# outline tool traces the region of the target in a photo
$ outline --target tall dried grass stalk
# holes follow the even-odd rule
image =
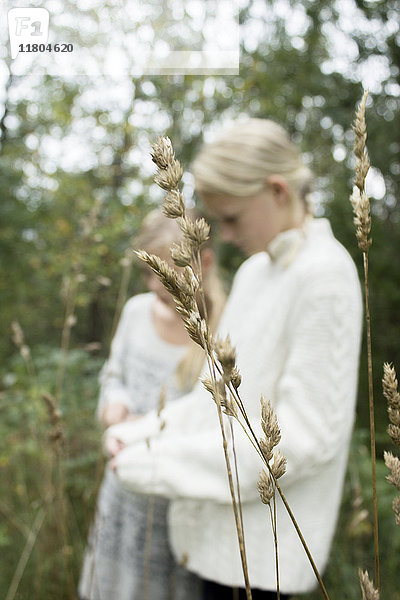
[[[14,600],[20,583],[27,564],[30,557],[46,515],[47,507],[46,508],[42,506],[38,511],[35,518],[26,540],[25,546],[18,563],[8,590],[5,600]]]
[[[184,268],[183,274],[179,274],[160,258],[142,251],[137,253],[158,276],[166,288],[174,298],[177,310],[181,316],[189,336],[205,350],[210,376],[203,379],[203,385],[212,395],[216,404],[223,445],[225,459],[242,563],[247,599],[251,600],[251,590],[248,575],[241,512],[240,491],[237,478],[235,487],[228,451],[228,443],[223,420],[223,413],[230,420],[235,417],[268,470],[262,472],[258,486],[262,500],[268,504],[278,492],[295,528],[315,574],[325,599],[329,598],[317,568],[294,516],[277,480],[285,473],[285,459],[278,453],[274,453],[274,447],[279,443],[280,433],[276,418],[269,403],[261,398],[262,425],[265,438],[259,440],[254,431],[249,420],[238,390],[241,382],[241,377],[236,365],[236,353],[229,339],[214,339],[208,327],[206,305],[202,285],[200,255],[200,247],[208,238],[210,226],[202,219],[198,219],[194,222],[186,217],[184,199],[178,187],[183,170],[175,157],[171,142],[168,138],[159,138],[153,147],[152,159],[159,168],[154,180],[168,192],[162,208],[167,217],[177,219],[184,236],[183,242],[179,245],[175,244],[171,253],[173,260],[176,265]],[[277,559],[276,510],[275,505],[271,511]],[[197,301],[199,296],[201,305],[201,312]]]
[[[372,241],[369,237],[371,227],[370,202],[365,190],[365,181],[370,165],[366,145],[367,133],[365,115],[368,91],[365,91],[356,112],[353,128],[355,133],[354,152],[357,159],[355,170],[355,183],[350,200],[352,204],[354,213],[354,220],[358,245],[363,255],[365,302],[366,312],[367,346],[368,376],[370,434],[371,460],[373,503],[374,558],[375,566],[375,581],[378,591],[380,588],[379,546],[378,523],[378,509],[376,479],[376,451],[373,383],[371,327],[369,297],[368,254]]]
[[[42,393],[42,397],[47,409],[49,423],[52,427],[48,433],[48,438],[53,462],[52,469],[52,479],[51,483],[52,487],[53,503],[56,509],[57,517],[57,528],[59,533],[61,545],[60,549],[63,557],[69,596],[72,600],[76,597],[76,588],[71,561],[71,552],[72,546],[70,542],[70,534],[68,524],[68,516],[67,497],[65,475],[62,460],[64,452],[65,434],[62,423],[62,415],[55,397],[48,393]]]
[[[231,410],[226,400],[225,403],[222,396],[216,386],[216,392],[214,398],[216,404],[219,423],[222,437],[224,453],[232,502],[241,558],[246,591],[247,600],[252,600],[251,586],[248,573],[247,558],[246,554],[241,503],[240,496],[240,491],[236,460],[235,458],[236,482],[236,491],[235,488],[228,450],[228,444],[223,421],[223,406],[225,406],[225,414],[232,416]],[[213,375],[215,383],[216,381],[216,373],[213,367],[212,361],[208,359],[209,366]]]
[[[237,417],[235,405],[226,393],[225,382],[229,381],[231,372],[235,365],[235,352],[230,343],[230,338],[214,340],[208,328],[207,311],[203,287],[200,258],[200,240],[193,260],[195,267],[192,273],[197,277],[198,288],[205,318],[200,324],[199,331],[200,345],[204,348],[211,376],[211,390],[207,387],[210,383],[203,380],[203,384],[211,393],[216,404],[223,445],[224,454],[237,533],[247,598],[248,600],[252,599],[251,587],[248,573],[247,558],[245,544],[240,488],[237,465],[237,461],[231,417]],[[228,444],[223,421],[223,412],[230,420],[232,447],[234,462],[234,474],[233,476],[228,450]],[[217,367],[213,351],[220,362],[221,368]],[[208,226],[206,224],[203,237],[208,236]],[[196,318],[200,318],[200,312]]]

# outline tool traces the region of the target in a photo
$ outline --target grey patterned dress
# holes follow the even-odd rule
[[[167,523],[168,500],[157,497],[134,494],[122,488],[114,473],[107,467],[99,494],[95,521],[91,529],[79,586],[79,597],[84,600],[198,600],[201,596],[201,582],[199,578],[176,563],[169,549]],[[159,337],[154,328],[151,317],[151,305],[154,299],[154,294],[143,294],[130,299],[126,304],[112,345],[110,357],[102,372],[99,408],[110,402],[124,402],[133,413],[143,413],[157,407],[161,393],[165,393],[168,400],[178,396],[172,385],[173,374],[179,361],[185,352],[185,347],[167,343]]]

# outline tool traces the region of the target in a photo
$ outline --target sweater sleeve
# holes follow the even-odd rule
[[[138,421],[114,426],[108,430],[108,434],[130,444],[115,457],[116,473],[123,486],[137,493],[154,494],[174,499],[185,498],[208,500],[218,503],[230,503],[231,499],[222,436],[216,406],[210,394],[201,387],[197,386],[193,392],[187,396],[169,403],[163,413],[164,428],[160,431],[160,422],[154,412],[148,414]],[[258,495],[256,483],[262,464],[258,455],[240,426],[234,419],[224,416],[224,430],[228,445],[228,453],[231,467],[233,471],[234,459],[231,442],[232,438],[230,423],[233,431],[238,464],[241,496],[243,501],[256,499]],[[253,423],[255,429],[259,431],[259,423]]]
[[[139,493],[154,494],[174,499],[182,497],[224,503],[229,503],[230,499],[227,475],[222,450],[222,441],[215,435],[215,431],[192,436],[182,435],[178,437],[155,437],[147,442],[141,442],[130,446],[118,454],[116,460],[117,474],[125,488]]]
[[[201,386],[197,386],[193,392],[182,398],[167,404],[163,413],[164,428],[160,431],[160,421],[153,410],[138,421],[111,427],[106,433],[130,444],[118,454],[115,460],[116,472],[123,485],[134,492],[161,495],[172,499],[182,497],[205,499],[225,503],[230,501],[230,495],[223,452],[221,432],[218,423],[216,407],[211,397]]]

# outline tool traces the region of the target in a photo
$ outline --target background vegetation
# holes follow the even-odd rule
[[[400,56],[397,0],[330,2],[326,1],[280,2],[242,2],[241,17],[242,38],[240,72],[237,76],[173,76],[133,77],[118,81],[99,64],[91,73],[76,63],[73,76],[60,74],[40,63],[22,76],[10,61],[4,32],[0,73],[3,83],[0,111],[0,279],[1,308],[0,331],[0,467],[2,479],[0,537],[3,558],[0,567],[0,595],[5,598],[72,599],[102,468],[99,446],[100,433],[93,417],[97,399],[97,376],[109,347],[120,286],[129,268],[129,245],[142,217],[161,198],[151,180],[150,142],[159,134],[169,134],[186,169],[212,124],[243,114],[275,118],[289,129],[316,175],[316,214],[329,217],[335,233],[353,256],[361,271],[361,257],[356,244],[349,200],[353,168],[351,122],[366,79],[370,82],[371,98],[367,108],[368,148],[374,169],[370,183],[373,217],[370,275],[380,493],[380,521],[382,545],[382,598],[400,599],[397,579],[400,533],[396,531],[390,505],[394,493],[384,481],[383,449],[388,447],[386,408],[381,393],[380,379],[384,360],[400,365],[400,348],[397,329],[400,298],[400,271],[396,267],[400,250],[399,221],[399,134]],[[358,412],[340,522],[326,582],[331,598],[360,599],[357,567],[373,569],[369,459],[366,360],[361,361]],[[61,5],[53,1],[52,22],[59,40],[83,45],[95,60],[102,56],[94,33],[110,18],[116,30],[123,27],[123,15],[113,2],[94,1],[83,7],[72,0]],[[227,282],[241,258],[229,248],[220,247],[222,266]],[[136,266],[132,266],[129,295],[142,290]],[[58,18],[61,14],[80,19],[79,30]],[[48,394],[62,410],[60,417],[42,397]],[[185,195],[192,196],[190,173],[185,174]],[[10,327],[13,320],[20,322],[25,339]]]

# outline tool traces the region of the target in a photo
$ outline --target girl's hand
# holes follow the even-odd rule
[[[125,404],[121,402],[117,402],[106,405],[101,414],[100,419],[104,426],[108,427],[119,423],[127,419],[130,414],[129,410]]]
[[[130,413],[125,417],[124,421],[135,421],[141,418],[142,418],[143,415],[139,414]]]
[[[120,451],[124,449],[125,445],[125,444],[116,438],[110,436],[106,438],[105,443],[105,448],[108,454],[111,456],[115,457]]]

